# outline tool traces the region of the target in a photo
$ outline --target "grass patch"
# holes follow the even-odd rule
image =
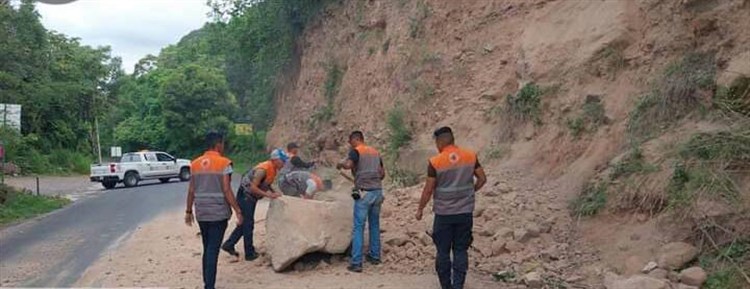
[[[493,160],[500,159],[506,156],[510,153],[510,147],[506,145],[493,145],[487,150],[486,151],[485,157],[490,160]]]
[[[408,128],[404,119],[404,112],[398,105],[397,107],[388,112],[386,122],[388,127],[389,137],[387,151],[389,155],[397,156],[399,149],[407,144],[411,141],[411,133],[409,128]]]
[[[745,240],[738,240],[722,247],[718,250],[713,250],[700,256],[699,261],[699,265],[708,271],[708,279],[702,288],[709,289],[737,289],[746,288],[747,285],[743,279],[738,269],[727,262],[726,257],[741,265],[750,263],[750,240]]]
[[[61,208],[70,202],[69,200],[61,197],[39,196],[34,195],[16,190],[6,185],[0,185],[0,224],[6,224],[15,221],[29,218]]]
[[[323,121],[327,121],[333,118],[334,112],[334,105],[335,97],[338,95],[343,77],[345,71],[338,66],[339,65],[334,63],[329,65],[328,64],[326,81],[324,83],[324,94],[326,102],[326,105],[312,116],[313,121],[310,125],[314,125]]]
[[[599,182],[597,183],[588,183],[584,188],[580,195],[571,202],[569,206],[570,210],[575,216],[580,217],[591,216],[596,214],[604,208],[605,208],[607,201],[607,193],[608,183],[604,182]]]
[[[435,95],[435,88],[431,84],[426,82],[418,78],[409,81],[409,92],[414,95],[418,96],[418,100],[427,97],[431,97]]]
[[[628,45],[628,43],[624,41],[617,41],[610,44],[597,52],[593,59],[593,63],[591,65],[592,72],[596,74],[597,76],[605,73],[611,81],[616,78],[617,73],[625,68],[627,64],[624,54],[624,50]]]
[[[610,179],[614,180],[622,177],[626,177],[634,174],[641,173],[649,173],[657,171],[659,169],[655,166],[647,163],[645,160],[640,147],[637,146],[632,148],[628,154],[620,161],[614,165],[612,171],[610,175]]]
[[[728,87],[720,86],[722,87],[717,87],[715,96],[713,100],[714,107],[725,113],[741,115],[745,117],[750,117],[750,78],[742,76],[736,79]]]
[[[578,137],[585,131],[586,127],[584,120],[582,117],[578,117],[573,119],[568,119],[567,124],[568,127],[571,132],[572,135],[577,138]]]
[[[731,204],[735,204],[739,195],[739,189],[734,180],[732,175],[750,168],[750,126],[743,126],[733,130],[708,133],[700,133],[696,134],[680,146],[678,153],[680,160],[675,166],[670,183],[668,187],[669,203],[670,208],[689,208],[699,196],[714,199],[724,200]]]
[[[628,132],[636,141],[642,142],[654,136],[656,132],[665,128],[700,108],[702,109],[705,98],[702,92],[712,90],[714,86],[715,70],[715,63],[713,55],[698,53],[690,53],[679,61],[669,65],[661,79],[657,83],[651,92],[642,97],[629,115]]]
[[[511,115],[512,115],[517,119],[525,121],[532,120],[537,124],[541,123],[540,113],[541,111],[541,97],[543,94],[542,88],[534,83],[527,83],[520,91],[514,95],[508,95],[506,98],[507,108]]]
[[[420,175],[417,173],[409,170],[403,169],[398,168],[397,166],[393,166],[393,168],[389,170],[389,176],[392,184],[398,187],[408,187],[413,186],[419,184],[420,180]]]
[[[409,18],[409,36],[414,39],[419,38],[424,36],[425,31],[424,24],[424,20],[428,18],[431,14],[431,10],[429,5],[423,1],[418,1],[416,5],[417,10],[415,14]]]

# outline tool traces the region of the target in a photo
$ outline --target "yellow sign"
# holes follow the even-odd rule
[[[253,128],[252,124],[244,123],[235,123],[234,128],[235,133],[238,135],[251,135],[253,132]]]

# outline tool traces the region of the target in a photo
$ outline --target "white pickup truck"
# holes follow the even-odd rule
[[[123,183],[125,187],[135,187],[142,180],[158,179],[163,183],[169,182],[170,178],[178,178],[182,181],[187,181],[191,178],[190,167],[190,161],[185,159],[177,159],[168,154],[163,152],[142,151],[138,152],[127,153],[122,156],[119,163],[110,163],[107,165],[96,164],[91,166],[91,171],[90,180],[93,182],[101,182],[106,189],[114,188],[119,182]]]

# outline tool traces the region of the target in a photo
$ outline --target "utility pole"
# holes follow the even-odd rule
[[[0,140],[0,157],[2,158],[1,162],[0,173],[0,183],[4,184],[5,174],[5,149],[3,140]],[[0,129],[4,129],[6,125],[7,115],[7,104],[2,104],[3,106],[3,122],[1,126],[0,124]]]
[[[92,94],[92,111],[94,118],[94,128],[96,147],[96,153],[98,157],[98,163],[100,164],[102,163],[102,159],[100,143],[99,129],[96,102],[96,93]],[[97,92],[99,91],[99,87],[97,87]]]
[[[98,163],[101,164],[102,162],[102,157],[100,144],[99,127],[98,122],[98,118],[96,115],[94,118],[96,134],[96,142],[98,157]]]

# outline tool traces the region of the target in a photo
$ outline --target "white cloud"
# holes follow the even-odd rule
[[[193,30],[200,28],[208,19],[207,14],[210,9],[206,5],[204,0],[78,0],[68,4],[54,5],[37,2],[37,9],[42,17],[41,21],[47,29],[54,30],[72,37],[79,37],[83,44],[95,47],[108,45],[112,47],[113,55],[122,57],[125,70],[132,73],[134,63],[147,54],[158,54],[161,48],[167,45],[175,43],[183,36]]]

